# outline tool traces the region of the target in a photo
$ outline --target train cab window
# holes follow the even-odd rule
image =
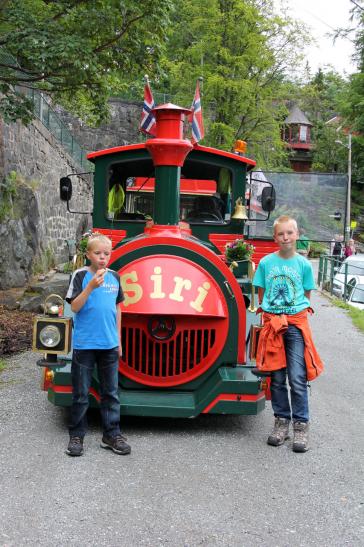
[[[106,214],[108,219],[114,221],[144,221],[153,219],[154,209],[155,185],[154,168],[149,162],[142,166],[140,162],[120,162],[109,166],[107,178],[107,209]],[[190,223],[217,224],[224,224],[230,219],[231,174],[229,170],[217,167],[212,174],[211,178],[191,178],[182,174],[180,182],[180,220],[184,220]]]
[[[154,180],[147,176],[132,176],[133,170],[133,166],[126,163],[120,163],[118,164],[113,164],[109,169],[107,185],[107,219],[115,221],[120,221],[131,220],[144,221],[152,218],[154,201],[154,187],[147,181]]]
[[[193,209],[189,211],[187,215],[185,220],[188,222],[204,222],[208,221],[222,223],[224,220],[222,213],[223,204],[221,199],[216,196],[205,196],[196,196],[194,200]]]
[[[226,206],[224,201],[217,190],[217,181],[212,179],[193,179],[181,178],[181,191],[180,214],[180,218],[190,223],[205,223],[220,224],[225,223]]]

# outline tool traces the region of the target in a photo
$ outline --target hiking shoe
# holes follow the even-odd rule
[[[68,446],[65,452],[70,456],[81,456],[83,453],[83,438],[76,436],[71,436],[70,439]]]
[[[122,455],[126,455],[131,453],[131,447],[126,442],[126,438],[120,434],[112,437],[103,436],[100,447],[110,449],[117,454]]]
[[[308,444],[309,422],[301,422],[297,421],[293,423],[294,437],[293,444],[292,448],[294,452],[306,452],[308,449]]]
[[[288,433],[290,420],[283,418],[279,417],[275,417],[274,427],[271,433],[268,438],[267,443],[273,446],[279,446],[283,444],[289,437]]]

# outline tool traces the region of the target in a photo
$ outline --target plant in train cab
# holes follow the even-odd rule
[[[87,246],[89,237],[93,234],[92,229],[83,234],[76,244],[76,253],[73,258],[73,271],[84,266],[86,262],[86,258]]]
[[[236,239],[235,241],[227,243],[225,247],[225,255],[227,262],[249,260],[254,252],[255,248],[252,244],[246,242],[242,239]]]

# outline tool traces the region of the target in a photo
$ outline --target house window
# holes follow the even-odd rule
[[[307,126],[305,125],[301,125],[299,128],[299,141],[305,143],[307,142]]]

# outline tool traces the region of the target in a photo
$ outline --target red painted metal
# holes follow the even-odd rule
[[[169,387],[187,383],[203,374],[216,360],[225,346],[228,329],[228,318],[190,318],[186,316],[179,316],[176,320],[176,330],[169,340],[157,340],[151,334],[148,327],[150,317],[131,314],[122,324],[122,336],[123,356],[119,362],[119,370],[125,376],[141,384],[157,387]]]
[[[186,238],[186,236],[180,237],[171,236],[169,230],[164,236],[162,226],[158,237],[145,233],[145,237],[141,237],[137,239],[133,240],[113,251],[111,260],[111,264],[117,260],[123,255],[133,251],[151,246],[165,245],[175,247],[183,247],[205,258],[220,271],[222,272],[229,284],[239,312],[238,326],[238,339],[245,341],[246,319],[245,302],[240,288],[233,274],[226,265],[222,262],[220,257],[209,250],[198,242]],[[238,343],[237,363],[245,363],[245,343]]]
[[[209,147],[203,146],[197,144],[194,146],[194,150],[208,152],[214,155],[225,157],[247,165],[249,170],[253,168],[257,164],[254,160],[229,152],[224,151]],[[141,150],[146,148],[146,143],[139,143],[141,144],[136,144],[120,146],[102,150],[90,153],[87,155],[87,159],[92,160],[99,157],[124,152],[135,150]]]
[[[216,192],[217,185],[215,180],[208,180],[188,179],[180,178],[180,191],[181,195],[187,194],[190,195],[214,195]],[[141,192],[139,191],[150,193],[155,191],[155,178],[151,177],[150,178],[142,177],[135,177],[134,182],[132,186],[128,186],[127,191],[130,192]]]
[[[167,103],[158,106],[152,109],[152,113],[156,116],[156,139],[183,139],[183,124],[185,115],[189,115],[192,110],[180,107],[171,103]]]
[[[72,386],[70,385],[58,385],[52,384],[49,386],[49,390],[50,389],[56,393],[67,393],[71,394],[72,392]],[[100,396],[98,392],[93,388],[91,387],[89,390],[89,395],[91,395],[98,402],[100,402]]]
[[[121,241],[126,237],[127,233],[125,230],[113,229],[93,228],[93,232],[103,233],[102,234],[110,238],[112,242],[112,246],[113,248]]]
[[[156,126],[156,138],[150,139],[144,144],[152,157],[154,166],[183,166],[186,157],[193,147],[190,141],[183,138],[183,123],[185,114],[189,114],[190,110],[181,108],[169,103],[157,107],[151,110],[156,116],[157,125]]]
[[[255,402],[265,397],[265,393],[261,392],[257,394],[219,394],[201,413],[209,413],[220,401],[224,401],[247,402]]]
[[[138,143],[140,144],[125,145],[101,150],[87,154],[87,159],[92,161],[93,159],[98,157],[110,155],[122,152],[126,152],[134,150],[139,150],[144,149],[146,148],[145,143]]]
[[[151,220],[146,226],[144,230],[144,234],[150,236],[154,236],[158,237],[170,236],[178,238],[182,238],[191,235],[192,233],[188,223],[184,222],[181,222],[177,225],[167,225],[155,224]]]
[[[225,252],[225,247],[227,243],[231,243],[237,239],[243,239],[243,235],[241,234],[215,234],[211,233],[208,237],[209,237],[209,241],[215,245],[222,254],[226,253]]]
[[[211,275],[206,272],[201,266],[185,258],[160,254],[156,254],[152,256],[140,258],[129,263],[119,271],[125,299],[121,306],[124,314],[156,315],[161,314],[161,306],[163,315],[179,316],[179,315],[199,317],[216,317],[225,318],[229,315],[225,299],[219,286]]]
[[[272,240],[249,239],[245,238],[240,234],[209,234],[209,240],[217,247],[219,251],[223,254],[225,253],[225,248],[226,244],[236,240],[237,239],[243,239],[254,246],[255,250],[252,256],[252,259],[256,266],[258,265],[261,259],[266,255],[276,251],[279,249],[278,245]]]
[[[205,152],[209,152],[215,155],[223,156],[240,162],[248,165],[248,170],[252,169],[256,164],[257,163],[253,160],[249,158],[240,155],[209,147],[198,145],[197,144],[194,146],[194,150],[200,150]]]
[[[279,246],[272,240],[247,239],[246,241],[254,246],[255,250],[252,256],[252,259],[256,266],[257,266],[262,258],[267,255],[278,250]]]
[[[42,371],[41,388],[43,391],[47,391],[50,386],[52,385],[52,380],[46,376],[48,375],[48,373],[52,370],[46,367],[45,367],[41,369],[43,370]]]

